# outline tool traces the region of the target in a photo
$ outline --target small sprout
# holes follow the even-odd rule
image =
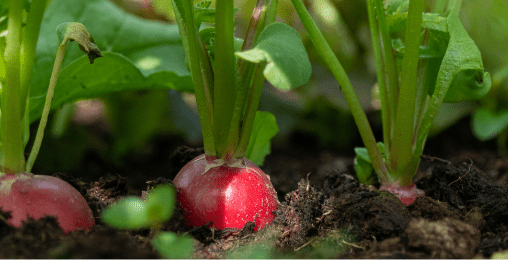
[[[176,200],[176,193],[173,186],[165,185],[160,185],[150,191],[145,201],[137,197],[128,197],[109,208],[105,210],[102,216],[102,220],[107,224],[115,228],[131,230],[142,228],[151,228],[155,231],[155,235],[152,241],[153,246],[163,258],[190,258],[194,250],[194,243],[192,238],[188,236],[180,236],[171,232],[159,232],[160,228],[164,222],[168,221],[172,216],[174,212]]]
[[[177,234],[169,232],[164,232],[157,235],[153,238],[152,243],[153,247],[160,253],[163,258],[176,258],[180,259],[185,258],[191,258],[194,248],[194,243],[192,238],[188,236],[178,236]]]
[[[105,211],[102,216],[102,220],[109,225],[116,228],[123,229],[136,229],[150,226],[147,216],[147,210],[144,203],[140,198],[136,197],[128,197],[118,203]]]
[[[167,185],[161,185],[151,190],[145,201],[143,201],[137,197],[128,197],[114,205],[110,208],[104,211],[102,218],[105,223],[113,227],[121,229],[133,229],[154,227],[163,223],[170,219],[174,212],[174,206],[176,202],[176,197],[174,188]]]

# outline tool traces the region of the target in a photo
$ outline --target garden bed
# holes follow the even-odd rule
[[[415,203],[407,207],[394,196],[386,192],[379,192],[372,186],[360,185],[355,178],[351,156],[328,150],[298,147],[296,143],[284,148],[276,148],[266,159],[263,169],[271,178],[280,200],[275,223],[256,233],[252,232],[252,226],[248,225],[237,235],[231,235],[235,230],[216,230],[186,227],[179,211],[164,225],[163,230],[191,234],[195,239],[195,258],[249,257],[360,258],[460,258],[489,257],[494,253],[508,248],[507,214],[508,192],[506,185],[508,160],[497,157],[492,142],[481,143],[472,137],[467,125],[469,119],[464,119],[459,124],[430,140],[416,179],[417,186],[425,191],[427,196],[418,198]],[[37,221],[31,220],[17,230],[0,222],[0,258],[159,258],[150,246],[151,231],[147,229],[134,231],[121,231],[108,227],[100,221],[100,211],[125,195],[144,195],[146,189],[160,183],[170,182],[185,163],[202,152],[201,148],[174,147],[179,141],[160,139],[154,146],[149,165],[144,166],[135,162],[115,168],[91,156],[83,165],[83,177],[93,168],[98,181],[86,183],[68,174],[56,174],[77,188],[86,198],[96,217],[96,226],[91,232],[79,231],[64,234],[54,219],[48,217]]]

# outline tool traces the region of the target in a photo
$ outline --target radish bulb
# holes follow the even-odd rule
[[[400,182],[398,182],[388,185],[382,185],[379,190],[385,190],[393,194],[400,199],[402,203],[403,203],[407,206],[411,205],[416,199],[416,198],[421,196],[425,196],[425,192],[424,191],[417,188],[415,184],[414,184],[407,186],[401,186]]]
[[[210,227],[218,229],[231,228],[242,229],[247,222],[255,222],[254,232],[261,229],[274,220],[273,212],[277,209],[278,203],[276,192],[267,175],[251,161],[244,157],[231,160],[227,163],[216,157],[207,156],[203,154],[195,158],[184,166],[174,179],[174,184],[177,189],[177,198],[188,226],[201,226],[213,221]]]
[[[39,219],[47,215],[56,217],[59,224],[65,233],[79,229],[90,230],[96,224],[92,213],[86,201],[76,189],[66,182],[58,178],[44,175],[35,175],[24,173],[17,174],[5,174],[0,177],[0,208],[11,213],[11,217],[7,221],[8,224],[19,228],[29,215],[34,219]]]

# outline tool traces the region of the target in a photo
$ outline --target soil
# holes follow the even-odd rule
[[[274,223],[259,232],[253,232],[252,225],[248,225],[236,235],[235,230],[214,230],[204,227],[186,227],[178,208],[173,218],[163,225],[162,230],[193,236],[195,247],[194,258],[250,258],[254,257],[269,258],[477,258],[491,257],[493,253],[508,249],[508,159],[499,157],[494,142],[481,143],[471,136],[468,117],[428,142],[416,180],[417,185],[427,196],[418,198],[412,205],[406,206],[390,193],[377,190],[376,186],[364,186],[356,180],[352,165],[353,155],[315,147],[300,147],[295,139],[284,147],[275,147],[261,168],[270,176],[280,200]],[[138,160],[125,160],[122,165],[113,167],[98,156],[88,155],[80,171],[56,174],[78,189],[87,200],[96,218],[96,227],[91,231],[76,231],[65,235],[53,217],[36,220],[29,219],[21,228],[13,228],[0,221],[0,258],[161,258],[149,243],[154,233],[150,230],[122,231],[111,228],[101,222],[100,215],[102,210],[123,197],[130,195],[145,196],[147,190],[160,183],[169,183],[184,164],[203,152],[202,148],[190,148],[182,145],[183,141],[161,136],[152,142],[151,154],[143,158],[144,164]],[[1,211],[2,217],[8,217],[7,213]]]

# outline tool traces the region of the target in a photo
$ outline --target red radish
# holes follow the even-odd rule
[[[208,157],[203,154],[197,157],[184,166],[175,178],[174,183],[178,191],[177,197],[187,225],[192,226],[201,226],[213,221],[211,226],[219,230],[225,228],[243,228],[248,221],[255,222],[255,232],[273,221],[274,217],[272,213],[277,209],[278,203],[276,192],[267,175],[247,158],[232,159],[228,165],[222,160],[215,157]]]
[[[402,202],[408,206],[413,203],[416,199],[416,198],[421,196],[425,196],[425,192],[424,191],[417,188],[415,184],[414,184],[407,186],[400,186],[400,182],[397,182],[392,184],[383,186],[380,187],[380,190],[385,190],[393,194],[398,197],[401,201]]]
[[[90,230],[95,224],[93,215],[86,201],[76,189],[66,182],[58,178],[44,175],[35,175],[24,173],[18,174],[5,174],[0,177],[0,207],[4,211],[11,211],[11,218],[7,221],[11,226],[20,227],[23,221],[27,219],[27,215],[35,219],[43,218],[46,215],[55,216],[62,229],[66,232],[73,231],[79,229]]]

